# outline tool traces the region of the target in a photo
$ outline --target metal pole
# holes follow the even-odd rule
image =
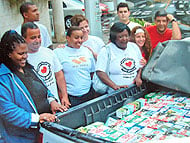
[[[61,0],[52,0],[52,9],[53,21],[54,31],[56,42],[64,42],[65,40],[65,31],[64,18],[63,5]]]
[[[101,19],[101,12],[99,6],[99,0],[85,0],[85,12],[86,18],[87,18],[89,22],[90,32],[91,35],[94,35],[99,37],[102,38],[102,34]]]

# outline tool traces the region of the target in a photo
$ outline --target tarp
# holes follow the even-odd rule
[[[178,91],[184,92],[189,94],[190,92],[190,40],[171,40],[161,43],[159,43],[154,50],[151,58],[143,70],[142,75],[142,79],[146,80],[159,85]]]

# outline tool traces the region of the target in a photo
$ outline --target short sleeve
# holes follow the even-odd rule
[[[91,72],[95,72],[95,66],[96,66],[94,57],[92,57],[91,60]]]
[[[97,71],[101,71],[106,72],[106,67],[108,58],[107,54],[106,47],[103,47],[100,51],[100,52],[97,57],[96,70]]]
[[[56,72],[60,72],[58,71],[62,70],[62,66],[59,60],[58,59],[58,58],[54,52],[52,52],[53,56],[54,67],[54,71]]]
[[[96,64],[95,59],[92,53],[89,49],[85,47],[84,50],[85,48],[88,52],[89,58],[91,63],[89,64],[91,64],[90,71],[91,72],[95,72],[95,66]]]
[[[101,38],[97,37],[97,41],[96,41],[98,45],[97,53],[99,53],[101,49],[105,46],[105,44]]]

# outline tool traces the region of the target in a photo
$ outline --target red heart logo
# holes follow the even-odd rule
[[[131,61],[125,63],[126,66],[131,67],[132,63]]]
[[[41,70],[42,73],[46,73],[47,71],[47,67],[44,66]]]

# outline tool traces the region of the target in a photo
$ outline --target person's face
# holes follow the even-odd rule
[[[82,33],[83,31],[84,36],[88,36],[88,35],[90,31],[88,22],[85,20],[81,22],[80,21],[79,27],[82,28]]]
[[[82,44],[83,34],[82,30],[76,30],[74,31],[73,31],[70,37],[68,36],[66,37],[67,39],[68,46],[74,48],[80,48],[80,47]]]
[[[135,35],[135,41],[137,45],[141,48],[144,46],[146,38],[145,37],[145,33],[141,32],[136,34]]]
[[[118,47],[124,49],[128,48],[127,47],[127,44],[129,39],[129,35],[127,30],[125,30],[122,32],[117,34],[115,42]]]
[[[33,22],[34,21],[39,21],[39,13],[38,9],[36,5],[30,5],[28,8],[28,12],[24,13],[24,17],[28,20],[27,21]]]
[[[130,12],[130,10],[129,12],[127,7],[121,7],[119,8],[117,13],[120,20],[120,22],[127,22],[129,20]]]
[[[40,29],[32,29],[28,28],[26,32],[26,37],[25,39],[27,43],[28,47],[28,52],[30,53],[34,53],[38,51],[41,45],[41,42]]]
[[[9,55],[8,55],[11,60],[12,60],[15,65],[21,68],[22,68],[26,65],[26,61],[28,56],[27,54],[28,50],[27,45],[26,43],[21,43],[23,44],[15,44],[15,48],[16,47],[11,54],[10,52]]]
[[[156,17],[155,22],[155,23],[157,27],[157,31],[160,33],[164,33],[167,27],[168,23],[167,17],[165,16],[159,16],[161,17]]]

